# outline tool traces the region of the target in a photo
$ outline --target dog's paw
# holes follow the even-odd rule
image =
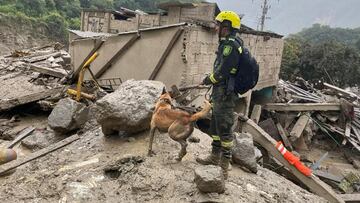
[[[151,157],[157,154],[153,151],[148,151],[148,152],[147,156]]]

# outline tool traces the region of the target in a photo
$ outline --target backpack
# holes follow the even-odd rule
[[[241,39],[236,38],[236,42],[239,43],[239,47],[242,47],[242,53],[240,54],[240,58],[238,66],[238,70],[235,76],[235,78],[234,91],[239,94],[243,94],[245,93],[256,86],[258,82],[259,76],[259,66],[256,60],[251,54],[249,50],[241,45],[243,44],[241,40]]]

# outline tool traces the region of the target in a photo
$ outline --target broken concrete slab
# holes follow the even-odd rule
[[[128,80],[121,84],[119,88],[113,93],[107,95],[96,102],[95,115],[98,122],[102,127],[102,130],[105,135],[109,135],[121,131],[131,134],[137,133],[149,129],[151,117],[154,107],[156,101],[160,96],[166,86],[161,82],[157,81],[141,80],[143,81]]]
[[[43,67],[35,64],[31,64],[33,65],[30,65],[30,68],[35,71],[43,74],[48,75],[59,78],[62,78],[68,75],[68,73],[63,69],[57,68],[53,68]]]
[[[85,104],[83,104],[69,98],[65,98],[65,99],[60,100],[53,110],[48,118],[48,123],[50,127],[51,128],[55,131],[61,133],[67,133],[79,128],[86,122],[88,113],[88,109]]]
[[[223,193],[225,190],[225,184],[224,177],[222,171],[222,169],[218,166],[209,165],[207,166],[201,166],[195,169],[195,182],[198,188],[201,192],[208,193]]]
[[[240,133],[235,133],[235,137],[236,137],[233,149],[232,150],[232,157],[233,163],[235,163],[246,168],[252,172],[255,173],[258,171],[257,166],[254,147],[253,140],[252,136],[248,133],[244,133],[238,134]]]

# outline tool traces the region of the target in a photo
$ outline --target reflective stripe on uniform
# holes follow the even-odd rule
[[[238,50],[241,55],[243,51],[242,47],[239,47]]]
[[[216,83],[218,82],[215,78],[213,73],[212,73],[209,78],[211,82],[215,84]]]
[[[237,70],[237,68],[232,68],[230,72],[230,74],[236,74]]]
[[[233,145],[233,141],[222,141],[221,144],[222,147],[227,148],[231,148]]]
[[[235,41],[235,38],[229,38],[230,41]]]
[[[212,135],[212,139],[215,141],[220,141],[220,137],[216,135]]]

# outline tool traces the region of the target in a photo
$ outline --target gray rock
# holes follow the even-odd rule
[[[233,163],[239,164],[240,165],[248,169],[253,173],[257,173],[258,168],[257,170],[256,156],[255,154],[253,140],[251,135],[247,133],[240,133],[242,134],[235,133],[236,137],[233,149],[232,150],[232,157]]]
[[[61,133],[67,133],[80,128],[87,121],[88,113],[88,109],[85,104],[83,104],[69,98],[65,98],[65,99],[60,100],[53,110],[48,118],[48,123],[50,127],[51,128],[55,131]]]
[[[223,193],[225,190],[225,184],[224,177],[222,171],[222,170],[219,166],[215,166],[209,165],[207,166],[201,166],[195,169],[195,182],[198,188],[201,192],[208,193]]]
[[[105,135],[115,134],[120,131],[122,131],[128,134],[134,134],[150,128],[150,122],[155,103],[162,93],[165,86],[162,82],[143,80],[142,81],[128,80],[123,83],[115,92],[107,95],[96,102],[96,107],[95,116],[98,122],[102,126],[102,130]]]

